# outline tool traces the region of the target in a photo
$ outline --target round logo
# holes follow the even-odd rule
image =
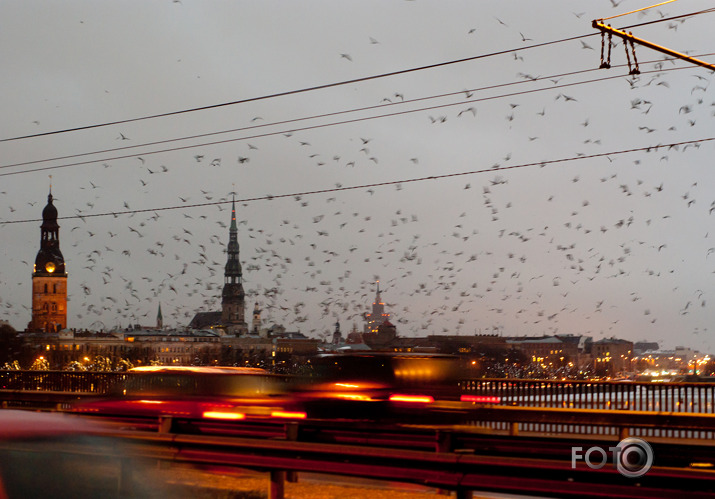
[[[619,472],[626,477],[635,478],[645,475],[649,471],[653,464],[653,451],[651,447],[645,440],[635,437],[628,437],[619,442],[616,448],[621,450],[617,453],[616,467]]]

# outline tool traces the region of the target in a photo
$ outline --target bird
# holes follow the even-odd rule
[[[339,57],[346,59],[351,62],[352,62],[353,59],[352,58],[349,54],[343,53],[339,55],[341,56]]]

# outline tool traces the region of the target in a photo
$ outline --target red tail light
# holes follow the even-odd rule
[[[421,395],[410,395],[394,394],[389,397],[389,400],[393,402],[410,403],[422,403],[426,404],[435,402],[433,396]]]
[[[275,411],[271,413],[271,417],[284,418],[305,419],[308,415],[304,412],[299,412],[279,411]]]
[[[206,411],[202,414],[204,418],[215,419],[219,419],[236,420],[245,419],[245,414],[239,413],[228,412],[214,411]]]
[[[460,400],[465,402],[482,403],[492,403],[497,404],[501,401],[500,397],[496,396],[467,395],[461,395]]]

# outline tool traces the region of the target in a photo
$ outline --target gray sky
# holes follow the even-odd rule
[[[240,245],[248,312],[258,300],[266,324],[278,323],[316,337],[339,320],[344,331],[362,325],[361,314],[370,308],[377,278],[400,335],[500,333],[507,335],[573,334],[659,341],[665,348],[683,345],[711,352],[715,344],[715,260],[713,147],[715,102],[711,72],[642,47],[635,48],[642,75],[629,77],[623,45],[615,37],[610,70],[599,70],[601,41],[590,21],[652,5],[637,1],[465,1],[164,2],[4,2],[0,8],[0,79],[1,139],[97,125],[271,95],[504,51],[499,55],[328,88],[172,116],[0,142],[0,219],[1,223],[0,318],[23,330],[30,318],[32,265],[40,243],[39,221],[52,174],[52,190],[60,218],[148,210],[130,214],[61,219],[60,239],[69,274],[69,327],[153,325],[160,302],[167,326],[186,326],[195,312],[219,309],[230,214],[230,192],[237,192]],[[713,63],[712,13],[631,28],[634,35]],[[608,21],[621,28],[710,8],[711,2],[683,0]],[[292,194],[381,183],[386,185],[299,196]],[[690,141],[701,143],[645,150],[649,147]]]

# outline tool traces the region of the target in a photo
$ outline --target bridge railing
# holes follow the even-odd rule
[[[502,404],[526,407],[625,410],[666,412],[715,413],[715,383],[709,382],[629,382],[607,381],[552,380],[495,379],[473,379],[461,381],[460,385],[464,393],[483,396],[499,396]]]
[[[115,386],[127,379],[129,373],[123,372],[97,372],[41,371],[0,370],[0,390],[28,391],[75,392],[102,395],[110,393]]]
[[[481,378],[460,381],[463,394],[500,397],[502,405],[550,408],[596,409],[699,413],[715,414],[715,383],[703,382],[627,382],[605,381],[493,379]],[[16,371],[12,370],[0,370],[0,391],[31,391],[62,392],[101,395],[108,395],[119,385],[135,374],[124,372]]]

